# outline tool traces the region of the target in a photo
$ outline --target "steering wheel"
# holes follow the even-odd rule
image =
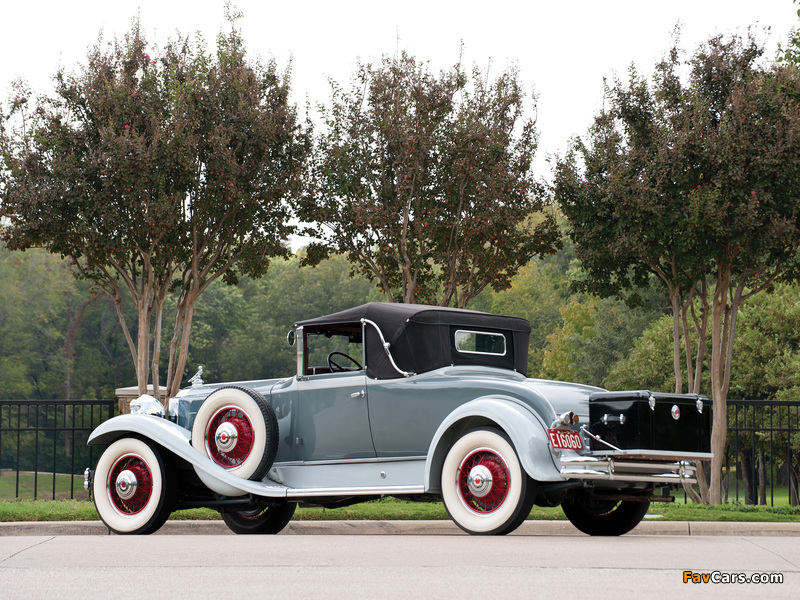
[[[338,351],[334,351],[329,354],[327,358],[327,362],[328,366],[332,372],[339,372],[343,371],[354,370],[353,369],[341,366],[333,360],[333,357],[337,355],[342,357],[352,362],[356,366],[356,370],[362,370],[362,365],[358,361],[346,354]]]

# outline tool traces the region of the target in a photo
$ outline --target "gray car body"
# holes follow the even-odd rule
[[[441,464],[447,450],[458,435],[469,428],[484,425],[501,428],[511,440],[528,475],[539,481],[561,481],[559,451],[551,448],[545,432],[559,411],[572,410],[585,422],[588,417],[588,395],[599,388],[530,379],[516,373],[491,367],[448,367],[402,379],[371,380],[361,371],[228,383],[256,390],[269,400],[278,418],[280,437],[277,459],[264,482],[241,480],[195,450],[190,443],[194,416],[205,398],[224,384],[206,385],[185,389],[172,402],[176,422],[149,415],[121,415],[100,425],[90,436],[89,444],[106,444],[123,435],[134,434],[148,438],[191,464],[205,485],[225,497],[251,494],[269,497],[307,498],[316,496],[438,493]]]

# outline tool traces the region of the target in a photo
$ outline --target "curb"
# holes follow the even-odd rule
[[[280,535],[467,535],[450,521],[392,521],[291,521]],[[751,536],[800,537],[800,523],[757,522],[662,522],[645,521],[639,524],[629,535],[664,536]],[[101,521],[76,521],[72,522],[0,522],[0,536],[53,536],[108,535],[109,531]],[[168,521],[155,535],[233,535],[222,521],[186,521]],[[511,535],[542,536],[584,536],[567,521],[541,521],[529,520]]]

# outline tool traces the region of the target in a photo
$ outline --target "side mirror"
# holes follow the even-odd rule
[[[290,330],[287,335],[287,341],[289,346],[294,346],[296,342],[296,335],[294,330]]]

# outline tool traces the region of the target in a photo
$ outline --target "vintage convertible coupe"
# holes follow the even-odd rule
[[[277,533],[289,522],[298,504],[337,507],[387,496],[419,501],[442,501],[450,517],[462,530],[474,534],[505,534],[520,526],[535,505],[560,506],[579,530],[592,535],[619,535],[630,531],[644,516],[652,499],[664,500],[669,486],[695,481],[697,461],[710,459],[710,405],[702,396],[607,391],[582,385],[526,378],[530,324],[522,319],[457,309],[403,304],[372,303],[296,324],[288,337],[297,349],[297,373],[286,378],[223,384],[204,384],[197,378],[169,402],[168,412],[149,395],[132,402],[132,412],[103,422],[91,435],[89,445],[107,445],[93,471],[87,469],[86,480],[100,516],[109,529],[122,535],[157,531],[173,510],[201,506],[216,508],[235,533]]]

